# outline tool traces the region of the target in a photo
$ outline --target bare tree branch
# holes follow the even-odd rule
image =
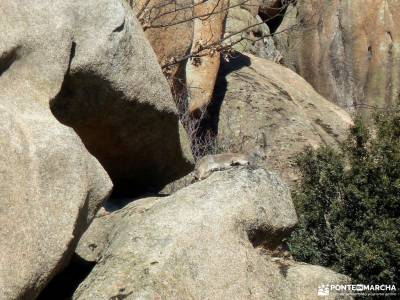
[[[149,4],[151,0],[146,0],[145,4],[142,6],[136,16],[138,19],[139,21],[141,17],[141,16]],[[130,3],[131,7],[133,4],[133,0],[131,0]]]
[[[257,26],[264,24],[269,21],[283,15],[279,14],[261,22],[250,25],[226,36],[215,42],[204,45],[197,50],[179,58],[175,58],[171,61],[161,66],[163,69],[167,68],[191,58],[200,57],[208,55],[212,52],[222,52],[232,48],[235,45],[245,40],[249,41],[254,42],[261,40],[265,38],[274,36],[288,31],[295,30],[298,24],[293,25],[274,33],[263,35],[254,39],[252,39],[243,35],[246,31]],[[223,42],[242,33],[239,39],[230,43],[226,45],[223,45]]]

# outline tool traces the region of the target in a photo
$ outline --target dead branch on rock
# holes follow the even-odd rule
[[[204,156],[208,154],[215,154],[218,152],[216,148],[216,140],[211,132],[202,132],[203,123],[208,115],[207,108],[205,107],[198,111],[198,114],[195,119],[190,113],[189,114],[187,97],[186,93],[181,90],[183,89],[173,90],[173,95],[177,105],[180,119],[188,135],[189,139],[191,143],[191,148],[193,156],[196,161]]]
[[[189,22],[202,22],[203,27],[211,26],[207,33],[194,40],[190,51],[184,55],[169,57],[167,61],[161,61],[161,66],[166,77],[171,80],[173,95],[177,105],[181,120],[191,140],[192,151],[196,160],[207,154],[219,152],[215,137],[211,131],[204,131],[202,127],[207,119],[207,108],[208,102],[196,109],[194,115],[189,106],[188,102],[193,103],[192,99],[197,99],[196,95],[192,98],[192,94],[198,94],[190,82],[177,83],[180,79],[175,74],[177,65],[189,60],[192,66],[199,67],[215,55],[220,55],[227,61],[235,54],[234,45],[247,41],[252,43],[290,31],[297,30],[300,22],[274,32],[253,36],[248,36],[248,31],[261,25],[278,20],[288,13],[291,5],[296,0],[281,0],[281,6],[271,7],[274,12],[260,21],[225,35],[213,32],[211,25],[215,18],[222,23],[229,10],[242,6],[246,7],[257,6],[249,0],[240,0],[236,3],[231,4],[224,0],[202,0],[182,2],[183,0],[167,0],[163,2],[156,0],[144,0],[136,6],[137,16],[144,30],[164,29],[180,25]]]
[[[268,34],[264,34],[260,36],[255,38],[251,38],[246,36],[246,32],[251,29],[264,24],[273,20],[276,18],[283,17],[283,14],[279,13],[272,17],[257,23],[250,25],[230,34],[223,37],[217,41],[203,44],[198,47],[198,49],[180,57],[174,57],[172,58],[161,66],[164,70],[169,68],[174,65],[178,64],[189,59],[195,60],[198,58],[205,56],[212,55],[215,53],[221,53],[224,58],[228,58],[232,55],[233,51],[233,46],[244,41],[249,41],[253,43],[266,38],[275,36],[281,34],[285,32],[297,30],[300,23],[297,23],[293,25],[273,33]],[[247,0],[239,4],[226,8],[228,9],[242,5],[247,2]],[[225,42],[233,38],[237,39],[227,43]],[[221,14],[221,11],[217,12]],[[194,18],[189,20],[193,20],[195,17]]]
[[[186,5],[181,6],[177,0],[169,0],[165,2],[151,5],[151,0],[145,0],[144,4],[138,8],[137,16],[144,30],[170,27],[199,19],[203,21],[214,15],[222,14],[236,7],[244,6],[248,7],[255,6],[259,6],[250,3],[251,0],[243,0],[238,3],[217,9],[220,5],[221,0],[217,0],[212,9],[205,13],[195,14],[195,8],[213,0],[203,0]],[[186,60],[192,59],[194,64],[200,58],[204,56],[214,55],[214,53],[222,53],[224,58],[229,58],[232,52],[233,46],[244,41],[248,41],[254,43],[260,40],[278,35],[285,32],[297,30],[300,24],[304,27],[306,20],[301,20],[297,23],[287,28],[269,34],[265,34],[255,38],[250,38],[246,36],[246,32],[251,29],[270,22],[282,17],[290,11],[287,11],[291,4],[295,4],[298,0],[281,0],[279,6],[263,8],[266,10],[276,11],[273,15],[258,23],[252,24],[237,31],[221,38],[216,41],[209,42],[204,43],[186,55],[179,57],[173,57],[161,65],[162,69],[167,73],[169,68]],[[233,38],[237,39],[227,43],[226,41]]]
[[[217,52],[222,53],[224,57],[228,57],[232,54],[232,50],[233,46],[245,40],[249,41],[254,42],[261,40],[265,38],[274,36],[279,34],[285,32],[296,29],[296,24],[290,27],[274,33],[265,35],[255,38],[249,38],[244,35],[245,31],[253,27],[263,24],[265,22],[261,22],[247,27],[246,28],[229,35],[221,39],[217,42],[207,44],[202,47],[198,50],[181,57],[172,59],[171,61],[167,63],[162,65],[162,70],[189,59],[197,58],[208,55],[212,52]],[[239,39],[228,44],[224,45],[224,41],[238,34],[242,34]]]

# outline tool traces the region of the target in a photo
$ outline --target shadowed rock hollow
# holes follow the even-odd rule
[[[67,265],[81,235],[90,223],[98,208],[111,192],[112,184],[107,174],[98,161],[88,153],[82,142],[73,130],[59,123],[50,112],[49,105],[50,99],[54,98],[61,88],[64,76],[67,71],[70,52],[73,21],[63,0],[57,5],[51,6],[55,1],[39,1],[32,8],[29,1],[21,1],[21,5],[17,5],[12,1],[1,1],[0,8],[2,15],[0,22],[0,125],[0,293],[0,299],[34,299],[53,276]],[[50,18],[54,15],[59,18]]]
[[[65,75],[61,90],[51,103],[52,112],[63,123],[74,128],[90,152],[97,157],[109,174],[114,183],[116,192],[123,194],[134,194],[148,190],[155,190],[189,172],[191,168],[191,158],[190,145],[184,130],[178,119],[177,112],[169,87],[157,63],[157,59],[131,10],[123,1],[112,1],[80,3],[76,10],[83,10],[74,16],[78,26],[71,41],[69,68]],[[94,11],[88,15],[84,13],[85,9]]]

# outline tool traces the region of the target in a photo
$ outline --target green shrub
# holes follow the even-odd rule
[[[316,150],[308,149],[297,157],[296,162],[302,174],[298,187],[293,193],[293,197],[299,217],[299,225],[288,241],[289,247],[294,257],[298,260],[329,267],[337,271],[351,276],[355,282],[377,284],[396,284],[400,287],[400,109],[398,105],[393,110],[376,115],[374,125],[368,128],[361,119],[357,119],[346,140],[338,151],[329,147],[323,147]]]

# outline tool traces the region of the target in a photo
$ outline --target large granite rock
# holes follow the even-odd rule
[[[228,2],[224,0],[211,0],[207,1],[197,0],[193,2],[185,0],[180,1],[156,0],[139,0],[131,1],[135,11],[138,14],[147,36],[157,55],[161,65],[171,65],[163,70],[169,79],[175,93],[175,100],[182,111],[187,110],[193,115],[197,115],[199,111],[204,109],[212,100],[213,91],[220,63],[219,51],[215,51],[224,33]],[[197,54],[189,59],[188,53]]]
[[[318,295],[318,289],[324,286],[337,285],[346,285],[351,284],[351,279],[348,277],[323,267],[309,264],[292,262],[290,263],[286,262],[286,267],[283,267],[283,272],[285,272],[285,278],[289,284],[289,288],[283,290],[282,295],[280,299],[294,299],[303,300],[320,299],[322,295]],[[324,295],[322,299],[347,300],[353,299],[347,291],[341,292],[334,291],[329,290],[329,293]]]
[[[173,61],[173,58],[179,58],[187,55],[190,50],[193,37],[193,10],[192,1],[188,0],[171,1],[167,0],[136,0],[130,2],[144,29],[145,34],[154,50],[161,66]],[[181,88],[182,83],[179,82],[176,77],[182,78],[182,72],[184,72],[185,64],[181,63],[170,67],[166,73],[173,81],[177,88]]]
[[[124,1],[45,1],[1,1],[0,6],[2,16],[0,23],[0,89],[1,93],[0,188],[1,213],[0,218],[0,299],[34,299],[50,279],[67,264],[79,238],[88,225],[100,204],[109,195],[112,185],[110,179],[97,160],[88,153],[87,149],[97,157],[112,177],[118,189],[125,187],[131,191],[157,183],[156,188],[188,172],[191,168],[189,144],[179,122],[170,91],[152,50],[131,10]],[[59,123],[54,115],[65,124],[72,126],[75,131]]]
[[[328,101],[317,93],[304,79],[291,70],[267,60],[258,58],[251,55],[246,56],[241,55],[222,66],[217,84],[216,94],[217,100],[214,112],[218,117],[216,127],[218,134],[218,146],[226,152],[244,152],[248,153],[261,152],[261,162],[264,166],[277,170],[283,177],[287,183],[291,183],[298,178],[291,159],[306,146],[317,147],[322,144],[337,145],[337,142],[346,136],[348,127],[352,124],[351,118],[345,111]]]
[[[230,2],[231,9],[229,9],[227,17],[225,33],[225,37],[230,37],[225,40],[225,45],[232,45],[234,49],[240,52],[248,52],[260,57],[272,60],[279,60],[281,56],[279,52],[276,48],[268,26],[263,21],[258,14],[260,4],[258,0],[254,0],[243,2],[243,0],[234,0]]]
[[[348,282],[348,278],[323,268],[299,264],[291,260],[280,257],[272,257],[273,250],[290,231],[296,223],[297,219],[288,189],[276,175],[262,169],[239,168],[221,172],[216,172],[206,179],[185,188],[168,197],[142,199],[132,203],[110,216],[96,219],[106,227],[112,218],[115,225],[108,235],[106,248],[99,244],[102,248],[100,258],[96,266],[74,294],[74,299],[220,299],[303,299],[311,295],[310,299],[316,299],[318,279],[323,279],[326,284],[331,282],[340,283]]]
[[[73,130],[59,123],[52,114],[49,108],[49,101],[54,98],[61,88],[65,73],[67,72],[71,46],[73,20],[64,1],[37,1],[32,5],[32,1],[1,1],[0,8],[2,15],[0,23],[0,194],[0,299],[34,299],[50,279],[67,264],[79,238],[90,222],[101,203],[110,193],[112,185],[108,175],[96,159],[89,154],[80,139]]]
[[[84,233],[79,241],[75,250],[75,252],[79,258],[80,258],[84,261],[94,263],[98,262],[101,258],[103,252],[108,246],[110,242],[110,237],[116,226],[118,226],[118,214],[113,213],[103,208],[102,208],[95,217],[89,227]]]
[[[36,96],[30,97],[31,93],[35,94],[36,90],[31,86],[22,93],[23,86],[14,79],[14,68],[1,77],[0,82],[1,95],[0,118],[0,165],[0,282],[0,299],[33,299],[53,276],[66,265],[80,237],[89,224],[99,206],[111,191],[112,184],[107,174],[96,159],[89,154],[77,135],[70,129],[58,123],[47,109],[35,101],[46,100]],[[7,92],[6,83],[13,89],[19,89],[18,95]],[[12,78],[12,83],[7,81],[7,77]]]
[[[284,64],[297,72],[309,82],[319,93],[349,111],[374,107],[383,107],[397,101],[400,90],[400,22],[397,16],[400,9],[400,1],[394,0],[354,0],[350,1],[330,0],[301,0],[288,11],[279,30],[283,30],[296,23],[300,25],[299,30],[290,30],[275,37],[279,49],[282,53]]]
[[[191,168],[191,158],[190,143],[178,119],[177,112],[168,84],[161,71],[154,53],[130,7],[122,0],[104,1],[74,2],[72,7],[74,23],[67,24],[74,27],[69,41],[70,53],[69,68],[60,91],[51,103],[52,111],[61,122],[74,128],[90,152],[97,157],[110,175],[114,183],[116,191],[127,193],[141,192],[145,189],[157,189],[189,172]]]

